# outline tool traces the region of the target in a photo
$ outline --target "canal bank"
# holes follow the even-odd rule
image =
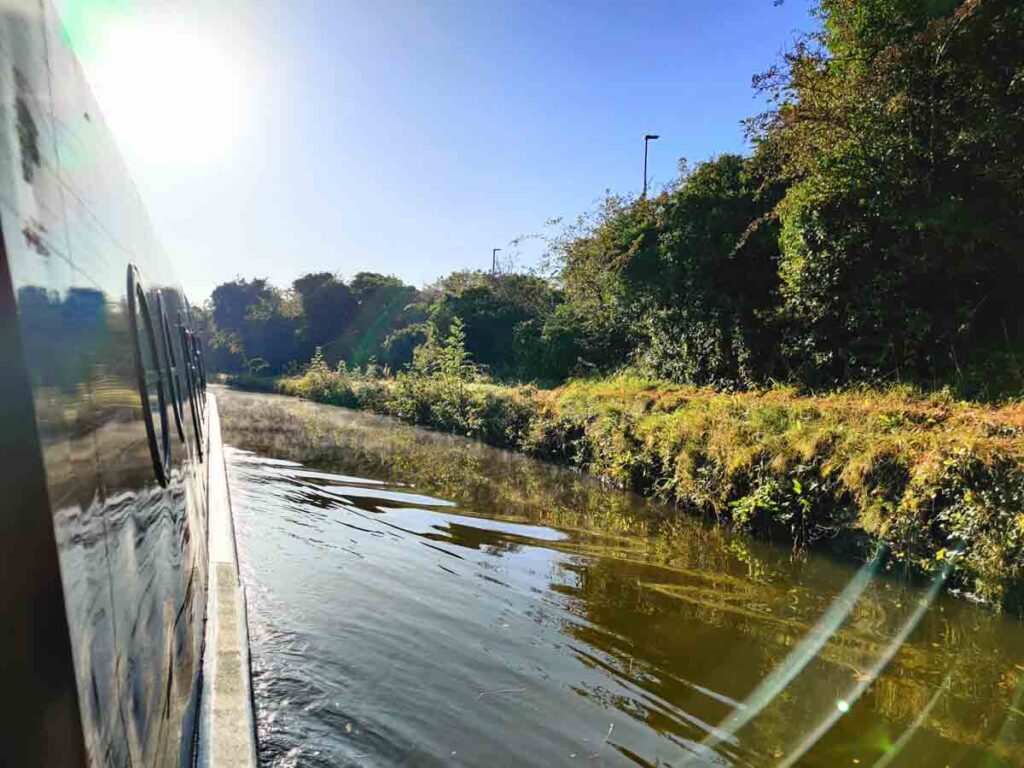
[[[1023,747],[1020,658],[1024,629],[1019,621],[880,571],[734,534],[574,471],[456,436],[414,428],[385,417],[283,397],[227,391],[219,398],[243,579],[252,608],[250,629],[261,759],[264,765],[677,765],[696,753],[727,764],[766,766],[797,758],[799,765],[1017,765]]]
[[[608,483],[663,498],[685,511],[765,539],[788,541],[798,548],[843,549],[865,560],[881,548],[889,568],[911,569],[923,579],[950,569],[948,587],[1020,616],[1024,610],[1024,405],[1015,402],[996,406],[957,401],[945,393],[923,394],[907,389],[861,390],[809,396],[786,388],[745,392],[724,392],[626,376],[573,382],[551,391],[404,373],[388,379],[312,366],[304,375],[285,378],[231,377],[237,387],[295,395],[320,402],[368,410],[578,468]]]

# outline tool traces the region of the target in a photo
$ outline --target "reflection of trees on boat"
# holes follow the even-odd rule
[[[31,630],[46,638],[13,655],[15,666],[4,666],[5,679],[25,703],[2,721],[0,761],[15,764],[173,765],[190,761],[193,741],[206,588],[206,485],[200,452],[202,420],[156,422],[167,439],[164,477],[156,477],[146,416],[161,409],[158,396],[148,395],[185,371],[170,360],[185,361],[185,335],[166,328],[160,305],[172,323],[188,324],[189,313],[172,266],[163,253],[52,5],[41,3],[5,3],[0,14],[0,38],[5,76],[0,78],[0,111],[12,118],[0,127],[0,304],[3,310],[4,411],[17,411],[22,421],[10,440],[17,462],[7,462],[0,476],[11,530],[0,538],[2,559],[23,578],[4,581],[5,634],[13,642]],[[126,271],[137,274],[156,329],[173,331],[141,351],[126,300]],[[37,622],[44,616],[66,618],[44,631]]]

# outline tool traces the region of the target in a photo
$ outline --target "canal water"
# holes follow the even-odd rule
[[[241,566],[248,602],[260,755],[266,766],[725,766],[1021,766],[1024,762],[1024,625],[888,573],[737,536],[562,468],[372,415],[274,396],[220,391],[219,397]]]

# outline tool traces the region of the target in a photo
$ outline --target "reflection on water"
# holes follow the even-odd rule
[[[614,491],[575,473],[457,438],[417,430],[380,417],[270,396],[224,392],[221,401],[230,480],[249,606],[262,760],[267,765],[684,765],[916,765],[983,766],[1020,765],[1024,747],[1024,626],[970,604],[939,596],[913,625],[926,589],[820,556],[796,559],[789,550],[729,535],[629,493]],[[761,704],[749,695],[758,690],[772,693]],[[903,644],[892,645],[904,627],[912,628]]]

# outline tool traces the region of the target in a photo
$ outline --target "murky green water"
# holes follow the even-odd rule
[[[794,557],[789,549],[728,535],[631,494],[608,489],[584,476],[467,441],[411,428],[371,415],[265,395],[219,393],[242,568],[248,597],[261,756],[264,765],[554,766],[587,765],[1017,766],[1024,764],[1024,625],[946,596],[930,599],[927,588],[822,556]]]

